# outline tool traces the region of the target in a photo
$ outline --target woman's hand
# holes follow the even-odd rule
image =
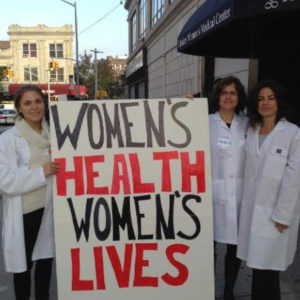
[[[185,97],[186,98],[192,100],[194,99],[194,94],[192,93],[188,93],[190,94],[186,94]]]
[[[277,222],[275,222],[275,226],[280,233],[284,233],[282,232],[288,228],[290,227],[287,225],[282,224]]]
[[[51,176],[49,175],[57,174],[59,172],[60,168],[59,163],[57,162],[52,161],[45,163],[43,166],[44,173],[46,177]]]

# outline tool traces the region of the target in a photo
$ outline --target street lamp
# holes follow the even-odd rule
[[[68,1],[64,0],[60,0],[74,7],[75,11],[75,30],[76,48],[76,82],[77,90],[76,95],[78,99],[80,95],[79,78],[79,62],[78,45],[78,34],[77,17],[77,7],[76,2],[72,3]]]

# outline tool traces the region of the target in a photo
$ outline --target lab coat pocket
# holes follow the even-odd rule
[[[268,155],[267,153],[265,164],[263,170],[264,175],[271,178],[278,179],[280,180],[282,177],[284,169],[286,165],[287,159],[287,157],[283,155],[279,155],[274,153],[269,153]]]
[[[252,221],[251,228],[252,233],[256,235],[265,237],[270,238],[278,238],[282,235],[281,234],[276,228],[274,223],[271,219],[271,217],[273,209],[268,207],[264,207],[257,204],[254,208]]]
[[[212,183],[212,188],[213,202],[215,203],[219,203],[223,204],[227,202],[225,190],[225,185],[224,180],[213,180]]]

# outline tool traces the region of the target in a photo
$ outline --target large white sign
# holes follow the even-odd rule
[[[91,101],[51,103],[50,110],[52,155],[54,159],[60,162],[61,169],[54,181],[54,207],[58,292],[60,300],[119,299],[131,300],[135,299],[214,300],[212,211],[209,146],[208,116],[206,99],[192,101],[184,99],[156,99],[150,100]]]

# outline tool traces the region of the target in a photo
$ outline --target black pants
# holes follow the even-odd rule
[[[280,292],[280,284],[279,271],[253,269],[252,286],[252,295],[251,300],[279,300],[281,299]]]
[[[23,215],[25,244],[27,265],[27,271],[20,273],[14,273],[14,288],[15,292],[16,300],[30,300],[31,276],[31,270],[33,266],[33,263],[31,259],[33,250],[37,237],[39,230],[44,209],[40,209],[33,212]],[[51,275],[52,265],[52,258],[48,259],[43,259],[35,261],[35,272],[34,276],[35,290],[35,296],[37,300],[49,300],[49,292]]]
[[[241,261],[240,259],[236,257],[237,249],[237,245],[227,244],[227,249],[225,257],[224,276],[225,281],[224,292],[224,300],[233,300],[234,298],[234,288],[240,267]],[[215,262],[217,257],[216,252],[216,242],[215,245]]]

